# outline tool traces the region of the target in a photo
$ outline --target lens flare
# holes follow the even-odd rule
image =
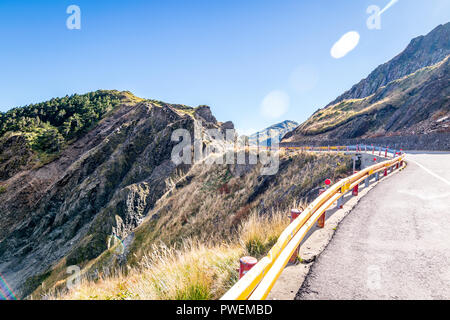
[[[17,298],[13,291],[10,288],[3,276],[0,273],[0,300],[17,300]]]
[[[354,49],[355,49],[359,42],[360,38],[360,36],[358,32],[354,31],[350,31],[342,36],[333,46],[330,53],[333,58],[338,59],[342,58],[348,54],[348,53]]]

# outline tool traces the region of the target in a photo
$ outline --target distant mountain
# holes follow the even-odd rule
[[[450,74],[449,70],[450,58],[450,22],[436,28],[427,35],[413,39],[406,49],[392,60],[378,67],[365,79],[322,109],[318,110],[305,122],[284,137],[281,142],[303,144],[326,144],[354,140],[376,143],[391,143],[414,148],[450,149]]]
[[[285,120],[285,121],[278,123],[267,128],[261,131],[255,133],[249,136],[249,141],[252,143],[256,143],[259,136],[259,145],[265,145],[270,146],[272,142],[270,136],[271,133],[279,136],[278,143],[284,135],[293,130],[298,126],[297,122],[289,120]]]
[[[404,51],[388,62],[379,66],[367,77],[354,86],[349,90],[327,105],[326,107],[334,105],[345,100],[362,98],[367,97],[373,94],[380,88],[395,80],[400,79],[415,72],[416,71],[425,67],[433,65],[445,59],[450,53],[450,22],[444,25],[440,25],[425,36],[420,36],[413,39]]]

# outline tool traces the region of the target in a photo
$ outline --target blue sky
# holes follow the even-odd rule
[[[413,37],[427,33],[439,24],[450,22],[450,0],[400,0],[381,15],[381,30],[369,30],[366,25],[368,5],[377,5],[382,8],[388,4],[390,0],[328,0],[292,1],[276,0],[132,1],[18,1],[0,0],[0,35],[2,46],[0,53],[0,111],[73,93],[83,93],[99,89],[130,90],[138,96],[194,106],[207,103],[220,121],[232,120],[239,129],[250,132],[286,119],[302,122],[317,109],[324,106],[372,71],[376,66],[387,61],[402,51]],[[341,59],[335,59],[330,54],[331,46],[348,31],[357,31],[361,37],[356,48]],[[66,29],[66,8],[73,3],[81,8],[81,30]],[[270,112],[271,103],[279,101],[280,97],[284,104],[277,112]]]

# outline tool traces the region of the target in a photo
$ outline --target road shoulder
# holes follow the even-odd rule
[[[296,264],[289,264],[283,271],[267,298],[269,300],[293,300],[309,273],[316,259],[325,249],[332,239],[341,221],[347,216],[363,197],[379,184],[382,183],[406,168],[404,167],[400,170],[396,170],[378,181],[372,179],[369,188],[359,186],[360,190],[358,196],[354,197],[350,191],[344,196],[344,205],[342,209],[336,209],[336,206],[327,211],[325,227],[321,230],[315,225],[309,232],[301,244],[299,252],[299,262]]]

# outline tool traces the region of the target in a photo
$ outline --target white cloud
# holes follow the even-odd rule
[[[315,88],[319,80],[319,76],[317,71],[314,67],[307,65],[301,65],[295,69],[292,73],[290,77],[290,85],[292,89],[298,93],[304,93],[310,91]]]
[[[283,91],[275,90],[266,95],[261,104],[261,112],[264,117],[272,119],[275,119],[280,117],[286,113],[289,107],[290,101],[288,94]]]
[[[359,42],[360,36],[358,32],[354,31],[350,31],[342,36],[333,46],[330,53],[333,58],[338,59],[343,57],[348,54],[348,53],[354,49],[355,49]]]

